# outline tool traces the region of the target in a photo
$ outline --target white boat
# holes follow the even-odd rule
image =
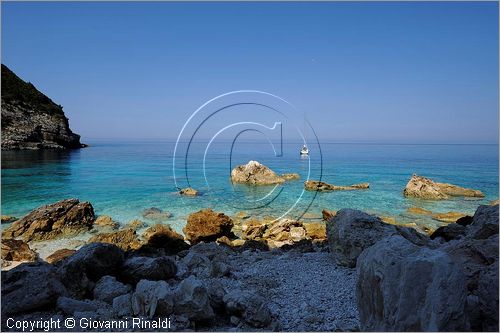
[[[303,156],[309,155],[309,151],[306,145],[303,145],[302,149],[300,151],[300,155],[304,155]]]

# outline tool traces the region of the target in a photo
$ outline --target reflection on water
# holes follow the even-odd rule
[[[2,169],[8,169],[31,168],[40,165],[58,163],[62,165],[69,163],[72,158],[78,158],[80,155],[80,150],[20,150],[16,151],[2,151],[1,155]]]

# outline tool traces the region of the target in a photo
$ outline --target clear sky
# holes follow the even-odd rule
[[[2,3],[2,61],[23,79],[32,83],[56,102],[63,105],[73,130],[86,138],[174,138],[190,114],[206,101],[222,93],[242,89],[262,90],[281,96],[305,112],[321,140],[349,142],[440,143],[498,143],[498,4],[494,2],[472,3],[220,3]]]

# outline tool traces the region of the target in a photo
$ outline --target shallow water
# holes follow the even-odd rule
[[[189,213],[207,207],[230,214],[245,210],[249,215],[279,217],[288,211],[290,216],[300,216],[307,210],[307,217],[319,216],[323,208],[336,210],[349,207],[384,215],[397,216],[398,220],[414,221],[416,217],[404,213],[408,207],[417,206],[437,212],[457,211],[472,214],[479,204],[484,204],[498,197],[498,145],[436,145],[344,144],[322,143],[320,149],[311,150],[310,159],[299,158],[300,144],[284,143],[282,157],[275,157],[269,144],[242,142],[235,144],[231,155],[230,142],[213,143],[206,155],[204,173],[203,168],[204,144],[192,145],[186,159],[182,153],[175,163],[175,179],[179,187],[190,185],[202,192],[201,196],[193,198],[181,197],[176,192],[173,169],[174,142],[124,142],[94,141],[89,148],[72,151],[32,151],[2,152],[2,214],[20,217],[36,207],[69,197],[75,197],[92,203],[97,214],[107,214],[122,223],[141,217],[141,210],[155,206],[174,214],[167,222],[180,231]],[[487,195],[483,200],[459,199],[443,201],[426,201],[403,198],[402,191],[413,172],[436,180],[478,189]],[[277,187],[250,187],[231,184],[229,177],[231,167],[252,160],[258,160],[279,173],[298,172],[302,180],[289,182]],[[310,179],[320,179],[336,185],[346,185],[369,181],[371,189],[365,190],[314,193],[303,191],[303,182],[309,174]],[[179,146],[177,152],[184,150]]]

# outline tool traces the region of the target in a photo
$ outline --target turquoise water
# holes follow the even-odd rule
[[[268,144],[237,142],[230,156],[230,143],[218,143],[211,146],[206,156],[204,175],[203,165],[204,145],[193,145],[186,159],[183,154],[176,160],[175,179],[179,187],[190,185],[200,190],[203,195],[193,198],[180,197],[176,192],[173,168],[174,142],[118,142],[96,141],[89,148],[72,151],[32,151],[2,152],[2,215],[22,216],[38,206],[66,198],[75,197],[92,203],[97,214],[107,214],[122,223],[141,217],[141,210],[154,206],[171,212],[174,216],[166,221],[180,231],[189,213],[208,207],[230,214],[244,211],[251,215],[279,217],[288,211],[290,216],[314,217],[320,215],[322,209],[356,208],[381,215],[392,215],[403,221],[416,220],[404,212],[408,207],[417,206],[437,212],[457,211],[472,214],[478,205],[498,198],[498,145],[427,145],[337,144],[321,143],[321,152],[312,150],[310,159],[301,159],[298,154],[299,144],[284,143],[282,157],[276,157]],[[478,189],[487,195],[483,200],[461,199],[434,202],[403,198],[402,191],[413,172],[436,180]],[[295,172],[301,174],[302,180],[289,182],[277,187],[262,187],[232,186],[229,177],[230,170],[234,165],[248,162],[252,158],[269,166],[278,173]],[[319,193],[303,192],[303,182],[309,173],[311,179],[320,179],[339,186],[369,181],[370,190]]]

